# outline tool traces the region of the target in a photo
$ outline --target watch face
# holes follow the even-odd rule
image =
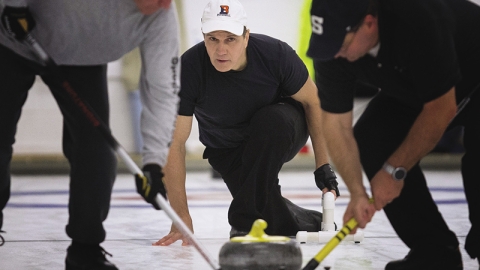
[[[403,180],[406,176],[406,170],[402,168],[398,168],[394,171],[393,175],[394,179],[399,180]]]

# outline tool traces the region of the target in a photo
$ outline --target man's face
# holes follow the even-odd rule
[[[377,19],[371,15],[367,15],[362,24],[357,31],[347,33],[341,48],[335,56],[335,58],[341,57],[346,59],[351,62],[355,61],[367,54],[371,49],[377,45],[379,39],[378,30]]]
[[[220,72],[226,72],[232,70],[242,70],[247,65],[246,50],[249,38],[249,34],[248,30],[245,36],[238,36],[226,31],[216,31],[204,34],[204,40],[208,55],[213,66]]]

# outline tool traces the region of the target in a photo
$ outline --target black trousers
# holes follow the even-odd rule
[[[45,68],[35,63],[22,58],[8,49],[0,45],[0,170],[0,213],[4,208],[9,198],[11,181],[9,168],[12,155],[12,146],[15,141],[16,127],[29,90],[38,74],[51,90],[64,117],[63,128],[63,151],[70,164],[70,180],[69,219],[66,231],[69,237],[79,242],[95,244],[103,241],[106,234],[102,224],[106,218],[109,210],[111,194],[116,172],[117,161],[114,152],[95,128],[85,118],[68,97],[63,95],[64,90],[60,88],[56,79],[46,72]],[[91,105],[101,119],[108,125],[109,110],[107,86],[106,65],[97,66],[62,66],[61,70],[66,79],[81,98]],[[3,219],[0,214],[0,229]]]
[[[221,174],[233,198],[229,209],[228,216],[230,225],[241,231],[250,231],[253,222],[257,219],[264,219],[268,225],[265,233],[275,235],[294,235],[299,231],[298,226],[289,211],[283,199],[279,186],[278,174],[284,163],[292,159],[305,144],[308,138],[308,131],[303,108],[286,103],[280,103],[265,107],[255,113],[250,122],[245,142],[239,147],[230,149],[217,149],[207,148],[204,154],[213,168]]]
[[[446,246],[458,246],[458,241],[454,233],[449,229],[432,198],[427,186],[425,177],[418,163],[408,173],[403,190],[398,198],[384,208],[386,214],[397,234],[410,249],[434,250]],[[380,169],[389,156],[395,151],[406,136],[421,109],[406,106],[384,95],[380,92],[372,100],[356,124],[354,130],[355,137],[359,147],[362,165],[368,178],[371,179]],[[479,145],[480,133],[480,122],[478,118],[480,114],[480,95],[477,93],[466,108],[457,116],[450,126],[464,125],[464,143],[466,152],[462,160],[462,173],[472,226],[466,241],[466,250],[472,256],[480,256],[480,175],[476,171],[476,167],[480,159],[480,149]]]

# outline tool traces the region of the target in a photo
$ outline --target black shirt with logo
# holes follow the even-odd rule
[[[304,64],[291,47],[284,42],[264,35],[256,34],[251,34],[247,48],[247,66],[240,71],[219,72],[212,66],[203,41],[188,50],[181,56],[181,85],[179,114],[186,116],[195,115],[199,125],[200,140],[205,146],[213,148],[231,148],[239,146],[245,139],[245,132],[251,118],[260,108],[285,100],[297,105],[290,97],[298,92],[308,79],[308,72]]]

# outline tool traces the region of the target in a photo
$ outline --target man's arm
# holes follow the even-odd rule
[[[388,158],[387,162],[395,167],[403,167],[409,170],[434,148],[442,136],[449,124],[455,116],[457,108],[456,105],[455,86],[445,94],[425,104],[421,112],[415,121],[406,138],[395,152]],[[394,181],[390,174],[381,169],[371,180],[372,191],[375,201],[375,207],[378,211],[394,199],[399,196],[403,185],[403,181]]]
[[[309,77],[304,85],[292,98],[302,103],[304,109],[309,132],[315,157],[316,169],[314,173],[317,186],[321,189],[323,193],[331,191],[337,196],[340,195],[338,189],[338,184],[335,174],[328,163],[329,162],[328,153],[326,148],[325,139],[322,131],[321,122],[321,116],[320,101],[318,97],[316,86],[310,77]]]
[[[177,116],[179,84],[179,65],[178,61],[179,41],[177,30],[176,11],[173,4],[170,9],[160,14],[153,15],[156,23],[152,23],[142,40],[139,46],[141,57],[141,68],[139,86],[142,104],[141,123],[141,132],[143,141],[142,158],[144,178],[135,177],[138,192],[157,209],[161,209],[153,200],[158,192],[168,199],[162,180],[164,174],[162,169],[166,162]]]
[[[192,126],[192,116],[185,116],[179,115],[176,121],[176,125],[166,165],[164,169],[165,175],[164,180],[168,194],[170,204],[175,211],[193,233],[193,226],[190,214],[189,213],[187,201],[185,185],[186,179],[186,162],[185,164],[186,151],[185,144],[190,134]],[[158,245],[167,246],[183,238],[183,242],[182,245],[187,245],[188,241],[173,224],[170,233],[152,245]]]
[[[157,164],[163,167],[165,165],[173,132],[177,115],[179,97],[178,97],[180,81],[179,47],[178,26],[175,7],[172,3],[171,8],[162,12],[161,16],[158,16],[156,23],[151,26],[146,36],[142,41],[139,47],[142,61],[139,86],[142,104],[141,125],[141,130],[143,141],[142,158],[143,164]]]
[[[292,98],[302,103],[304,109],[310,136],[315,157],[316,168],[317,168],[329,162],[328,155],[326,149],[325,140],[321,131],[321,116],[320,101],[317,92],[317,88],[311,78],[309,77],[304,85]]]
[[[353,134],[353,125],[352,111],[344,113],[331,113],[322,111],[322,116],[323,128],[330,157],[337,170],[347,186],[351,197],[350,201],[344,216],[344,224],[351,218],[355,217],[359,224],[359,228],[364,228],[374,215],[375,211],[373,207],[369,202],[369,197],[363,185],[362,174],[362,169],[357,144]]]

